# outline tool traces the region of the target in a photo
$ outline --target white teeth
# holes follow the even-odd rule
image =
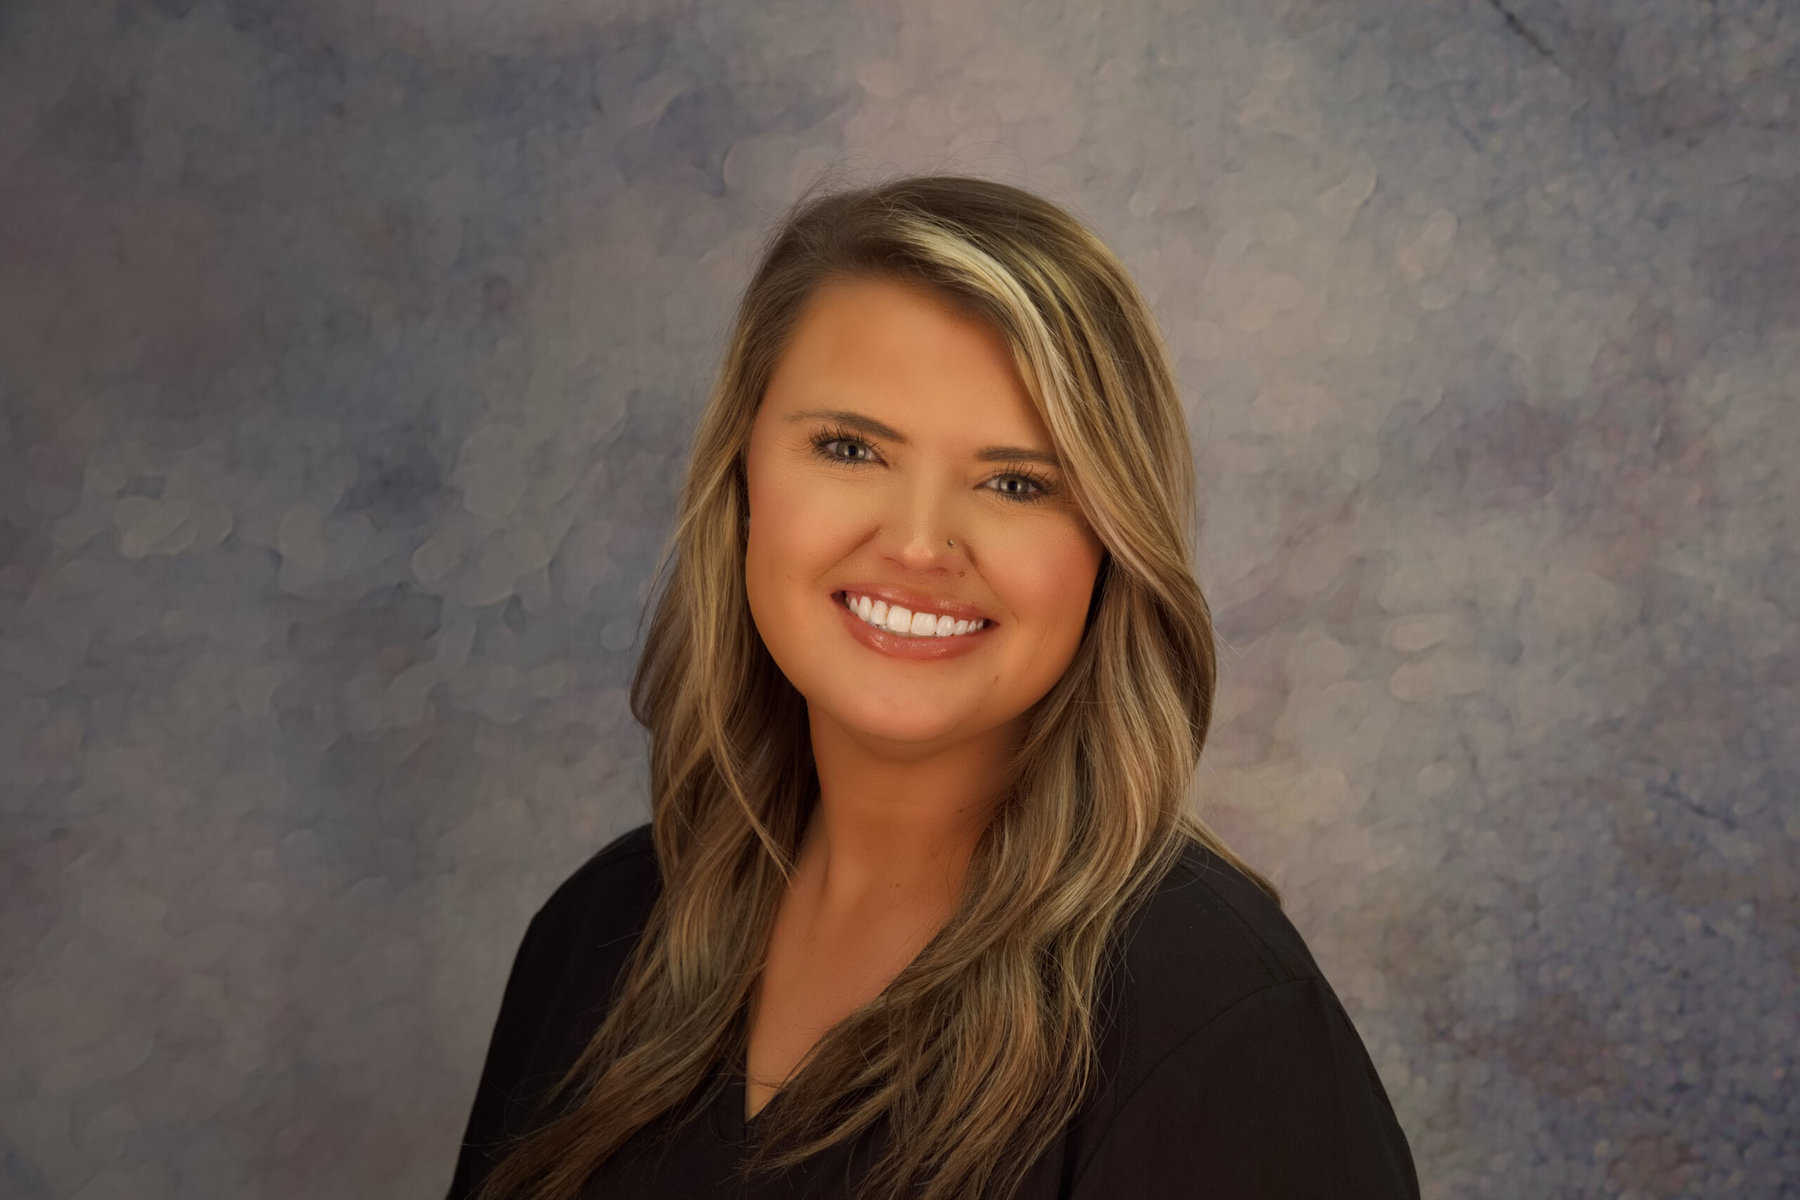
[[[883,601],[846,593],[844,603],[865,622],[902,636],[919,637],[950,637],[972,632],[987,625],[986,619],[965,620],[924,612],[915,613],[901,605],[890,605]]]

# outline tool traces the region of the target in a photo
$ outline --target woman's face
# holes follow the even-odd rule
[[[1018,719],[1060,679],[1078,647],[1103,550],[1073,500],[1002,334],[919,285],[868,278],[825,282],[812,295],[766,390],[745,455],[750,511],[745,582],[753,618],[774,661],[807,701],[815,727],[825,719],[860,739],[907,744],[915,751],[975,736]],[[891,588],[928,612],[964,605],[991,620],[986,629],[933,642],[872,630],[845,607],[842,592]]]

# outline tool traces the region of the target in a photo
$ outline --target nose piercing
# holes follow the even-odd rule
[[[952,547],[954,546],[954,541],[950,540],[948,544]]]

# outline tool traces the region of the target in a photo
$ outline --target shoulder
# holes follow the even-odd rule
[[[1119,970],[1108,991],[1113,1017],[1102,1031],[1103,1088],[1073,1138],[1079,1197],[1185,1195],[1194,1178],[1208,1177],[1220,1196],[1418,1197],[1409,1150],[1378,1075],[1357,1032],[1301,935],[1271,896],[1209,849],[1188,847],[1125,928]],[[1292,1155],[1297,1144],[1311,1144],[1314,1155]]]
[[[626,831],[592,854],[555,888],[529,921],[509,971],[452,1179],[450,1196],[470,1196],[498,1160],[508,1139],[532,1127],[539,1099],[577,1057],[601,1019],[626,956],[640,934],[657,893],[657,867],[648,823]]]
[[[617,979],[644,930],[660,890],[658,870],[648,823],[632,828],[592,853],[554,889],[530,921],[519,956],[520,1006],[531,1009],[531,1020],[536,1027],[534,1067],[540,1071],[559,1072],[580,1050],[609,1007]]]
[[[1175,1051],[1243,1005],[1253,1007],[1287,993],[1330,991],[1306,942],[1274,898],[1221,857],[1198,843],[1189,845],[1117,934],[1115,968],[1106,984],[1101,1045],[1113,1102],[1131,1093]]]
[[[641,932],[660,889],[660,877],[649,823],[629,829],[592,853],[554,888],[533,916],[526,938],[542,942],[554,954],[577,954],[606,947],[618,942],[634,940]]]
[[[593,853],[555,888],[540,910],[555,915],[571,909],[587,909],[593,901],[637,894],[657,886],[659,878],[650,823],[644,823],[622,833]]]
[[[1129,922],[1123,935],[1122,974],[1127,998],[1135,1001],[1147,1021],[1167,1020],[1167,1033],[1182,1034],[1250,995],[1270,987],[1319,977],[1320,970],[1304,939],[1274,899],[1220,856],[1200,845],[1190,843]]]

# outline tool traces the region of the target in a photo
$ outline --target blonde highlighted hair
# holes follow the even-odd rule
[[[1165,350],[1146,304],[1114,254],[1065,210],[1023,189],[983,179],[935,174],[801,197],[773,233],[742,299],[716,382],[698,428],[647,639],[632,682],[632,713],[650,732],[653,840],[663,886],[599,1029],[547,1099],[539,1127],[516,1143],[488,1179],[479,1197],[567,1198],[639,1129],[688,1101],[720,1065],[743,1062],[747,1005],[817,789],[804,702],[762,646],[745,597],[745,446],[767,383],[805,300],[828,278],[878,277],[926,285],[1003,332],[1087,522],[1105,547],[1079,647],[1065,674],[1034,707],[1007,778],[1013,781],[971,858],[959,909],[878,997],[829,1030],[763,1113],[743,1168],[747,1176],[789,1166],[879,1123],[884,1151],[858,1190],[865,1198],[1008,1196],[1089,1095],[1096,1078],[1096,1006],[1123,925],[1188,844],[1209,847],[1274,895],[1273,887],[1228,851],[1191,810],[1190,791],[1211,718],[1216,672],[1212,616],[1193,572],[1196,485],[1188,433]]]

